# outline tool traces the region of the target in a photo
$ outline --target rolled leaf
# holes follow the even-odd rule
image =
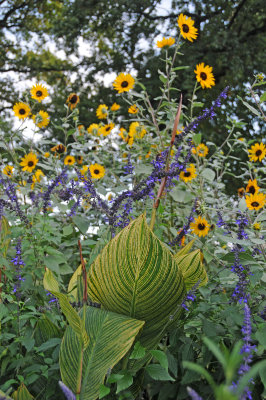
[[[199,287],[206,284],[208,280],[207,274],[202,262],[202,254],[200,250],[196,250],[191,253],[179,256],[178,257],[178,252],[174,257],[178,265],[178,267],[183,276],[185,283],[187,292],[195,285],[200,281]]]

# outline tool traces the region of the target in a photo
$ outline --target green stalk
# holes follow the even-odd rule
[[[165,171],[166,172],[169,170],[170,158],[172,148],[174,143],[175,137],[181,114],[182,102],[182,94],[181,94],[179,103],[173,127],[171,140],[168,153],[166,162]],[[161,198],[165,188],[167,180],[167,176],[165,176],[162,180],[158,192],[157,197],[154,203],[152,213],[151,221],[150,226],[151,230],[153,230],[155,222],[157,208],[159,207],[160,201]]]

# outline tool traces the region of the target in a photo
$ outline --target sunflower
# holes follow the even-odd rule
[[[124,135],[127,133],[125,128],[121,127],[118,134],[122,139],[124,141],[126,141],[127,137],[127,136]]]
[[[59,144],[57,145],[52,148],[51,147],[51,151],[52,151],[58,154],[62,154],[66,152],[66,148],[63,144]]]
[[[7,175],[8,177],[12,177],[13,173],[13,171],[14,167],[9,165],[8,165],[6,166],[5,166],[3,170],[3,174]]]
[[[202,236],[206,236],[208,234],[210,227],[210,226],[205,218],[203,218],[200,216],[198,216],[194,221],[194,222],[190,224],[190,227],[193,233],[194,233],[200,237]]]
[[[32,87],[31,92],[30,90],[33,99],[38,100],[36,101],[40,102],[45,99],[48,95],[48,91],[46,87],[45,87],[41,84],[36,84],[36,85]]]
[[[82,135],[80,136],[84,135],[85,128],[84,125],[78,125],[78,128],[77,126],[79,133],[79,135]]]
[[[41,181],[41,177],[45,175],[44,174],[41,169],[37,169],[35,173],[32,177],[32,182],[31,189],[33,189],[35,185],[36,182],[40,182]]]
[[[254,195],[252,194],[246,197],[246,204],[248,209],[253,210],[257,210],[262,209],[266,202],[266,195],[263,193],[255,193]]]
[[[104,104],[100,104],[97,109],[96,112],[96,116],[100,119],[106,119],[108,115],[108,106],[107,106]]]
[[[184,39],[187,39],[192,42],[197,38],[198,33],[198,29],[194,27],[194,21],[190,18],[192,17],[187,17],[186,15],[180,14],[177,20],[179,28],[180,28],[180,32]]]
[[[186,172],[184,171],[183,170],[180,174],[180,179],[184,181],[185,182],[191,181],[193,179],[197,176],[196,171],[195,165],[194,164],[190,164],[190,166],[186,168]]]
[[[110,111],[114,111],[112,112],[119,110],[120,109],[120,105],[116,103],[113,103],[113,104],[110,109],[112,110]]]
[[[202,88],[210,88],[215,85],[215,81],[214,76],[212,72],[212,67],[208,66],[209,65],[204,66],[204,63],[203,63],[196,65],[196,70],[193,71],[195,72],[197,81],[200,83]]]
[[[50,157],[50,153],[49,152],[45,152],[44,155],[45,158],[49,158]]]
[[[80,156],[80,155],[76,157],[77,161],[77,162],[80,166],[83,162],[83,156]]]
[[[241,199],[243,197],[245,193],[245,189],[242,187],[243,188],[239,188],[238,191],[238,195]]]
[[[92,179],[98,179],[102,178],[105,174],[105,168],[102,166],[96,163],[89,166],[90,171]]]
[[[25,171],[32,172],[32,171],[36,166],[38,162],[38,160],[35,154],[31,152],[30,153],[24,156],[21,160],[21,161],[20,165],[23,166],[23,169],[21,170]]]
[[[87,172],[89,167],[86,165],[84,165],[82,169],[81,168],[80,172],[83,177]]]
[[[173,45],[174,43],[175,45],[175,38],[171,37],[167,38],[163,37],[164,38],[160,41],[157,41],[157,46],[158,48],[169,47]]]
[[[92,124],[87,128],[87,132],[90,134],[96,134],[94,135],[98,134],[99,129],[99,125],[94,123]]]
[[[260,162],[265,158],[266,154],[266,148],[265,146],[261,141],[260,145],[259,143],[254,144],[256,145],[251,146],[251,149],[248,149],[248,150],[250,154],[249,155],[250,161],[254,161],[255,162],[259,160]]]
[[[201,157],[206,157],[207,153],[208,155],[209,150],[207,146],[202,143],[200,144],[194,149],[193,147],[192,152],[192,153],[196,154]]]
[[[42,110],[40,110],[37,115],[33,115],[32,117],[35,124],[40,128],[44,128],[48,125],[50,121],[48,113]]]
[[[186,240],[185,234],[184,234],[181,239],[179,243],[180,246],[183,247],[185,243],[185,238]],[[178,233],[178,235],[183,231],[182,227],[181,229],[179,229],[177,233]]]
[[[72,156],[66,156],[64,160],[64,164],[67,165],[73,165],[75,162],[75,158]]]
[[[128,113],[130,114],[134,114],[138,113],[139,109],[137,108],[136,104],[132,105],[128,108]]]
[[[19,119],[24,119],[28,117],[30,113],[30,108],[27,104],[20,102],[18,103],[17,103],[13,106],[13,110],[15,114]]]
[[[253,225],[253,229],[256,230],[261,230],[261,226],[260,222],[255,222]]]
[[[120,93],[126,92],[132,89],[134,86],[135,81],[133,77],[129,74],[120,73],[115,80],[113,84],[115,90],[117,90],[119,94]]]
[[[252,180],[250,178],[248,184],[246,188],[246,193],[254,195],[254,194],[258,193],[258,192],[260,188],[257,184],[257,180],[256,179]]]
[[[176,134],[179,135],[183,132],[184,126],[182,126],[180,130],[176,130]]]
[[[132,122],[129,127],[129,135],[132,137],[141,138],[145,137],[143,136],[148,132],[143,128],[145,127],[141,126],[138,122]]]
[[[111,131],[115,126],[115,124],[114,123],[110,123],[105,125],[101,127],[100,127],[98,135],[99,133],[99,135],[108,136],[111,132]]]
[[[72,111],[75,108],[80,101],[79,96],[75,93],[71,93],[68,97],[66,101],[66,102]]]

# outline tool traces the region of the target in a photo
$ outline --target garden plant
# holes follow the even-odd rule
[[[69,89],[65,101],[65,113],[53,121],[49,114],[49,107],[53,110],[53,100],[48,83],[38,81],[25,89],[23,95],[13,106],[14,128],[1,133],[0,152],[1,162],[0,185],[0,399],[45,400],[148,399],[152,400],[183,399],[245,400],[266,398],[266,299],[265,295],[266,225],[266,144],[261,127],[265,121],[265,80],[262,72],[250,77],[245,98],[238,96],[248,115],[259,121],[254,138],[246,137],[247,122],[239,119],[237,107],[225,122],[221,144],[203,138],[204,124],[207,120],[216,132],[216,116],[222,111],[225,115],[232,88],[225,86],[214,102],[208,102],[208,93],[215,85],[215,69],[202,59],[194,66],[183,65],[187,47],[197,46],[198,31],[191,17],[181,13],[176,20],[177,36],[164,37],[155,44],[164,67],[158,74],[161,83],[160,95],[154,98],[137,72],[121,71],[112,83],[113,102],[102,101],[94,110],[95,117],[87,127],[80,118],[79,108],[82,104],[82,95]],[[184,98],[181,87],[176,87],[176,80],[181,70],[194,85],[193,91]],[[44,135],[50,125],[59,136]],[[240,184],[232,189],[228,188],[231,177]]]

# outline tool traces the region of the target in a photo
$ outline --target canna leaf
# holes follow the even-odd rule
[[[139,340],[142,346],[152,348],[157,344],[164,331],[164,327],[169,325],[170,316],[174,314],[173,321],[177,320],[181,312],[176,312],[185,295],[185,289],[184,280],[171,253],[163,243],[156,237],[147,224],[145,216],[141,216],[132,222],[107,244],[91,266],[88,273],[88,294],[92,300],[101,304],[104,309],[145,321],[145,325]]]
[[[178,256],[178,252],[174,257],[178,265],[179,270],[182,274],[185,281],[186,290],[188,291],[200,280],[199,286],[202,286],[206,284],[208,280],[207,274],[202,262],[202,254],[200,250],[196,250],[188,254]]]
[[[88,307],[80,312],[84,313],[80,318],[84,320],[86,332],[89,338],[89,345],[82,353],[82,347],[78,336],[71,326],[67,328],[61,345],[59,358],[60,364],[60,369],[63,382],[70,388],[73,393],[80,394],[79,400],[93,400],[99,397],[101,388],[108,370],[112,369],[130,349],[139,331],[143,326],[144,322],[93,307]]]

